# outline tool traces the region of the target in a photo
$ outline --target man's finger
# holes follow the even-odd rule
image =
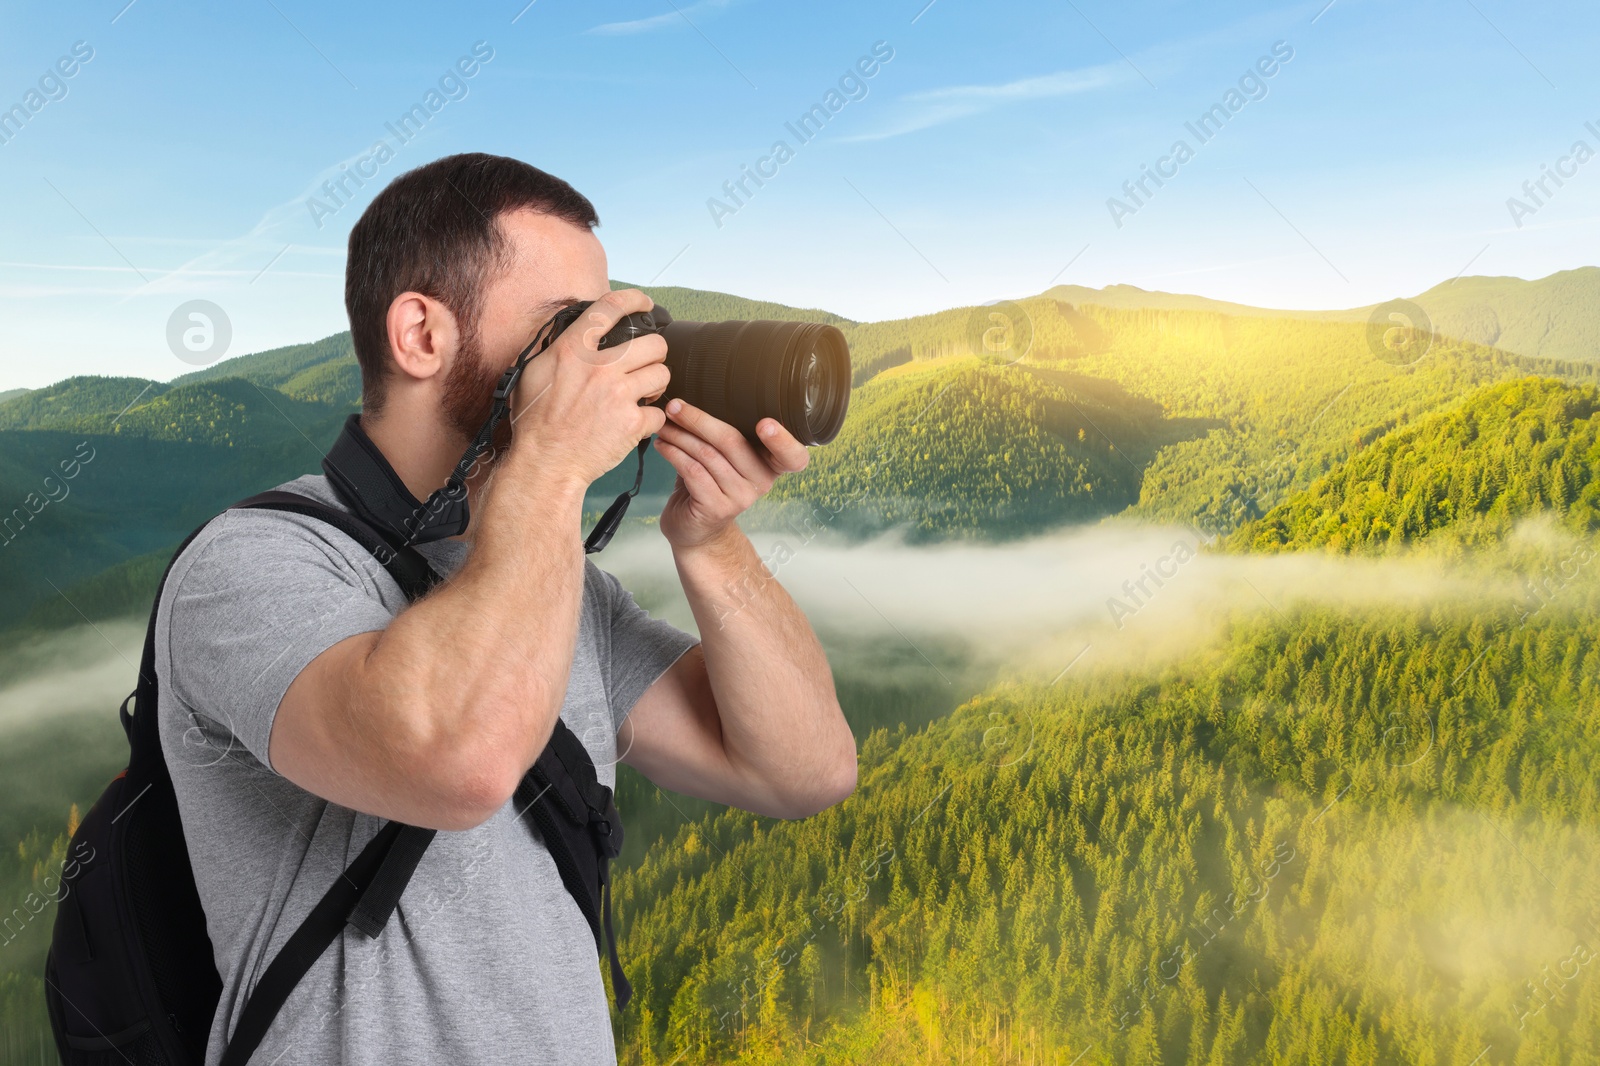
[[[649,334],[636,337],[614,348],[605,349],[605,356],[613,358],[615,365],[625,373],[631,373],[653,364],[665,364],[668,348],[665,339],[658,334]]]
[[[767,453],[765,461],[775,473],[793,473],[805,469],[809,461],[809,450],[775,418],[761,419],[757,426],[757,433]]]
[[[724,503],[721,490],[712,476],[700,462],[677,446],[657,436],[654,446],[658,451],[674,468],[690,490],[691,496],[709,504]]]
[[[713,446],[747,479],[758,482],[765,489],[773,471],[741,433],[729,424],[688,403],[675,399],[668,403],[667,412],[670,419]]]
[[[665,391],[670,382],[670,373],[663,363],[655,362],[641,367],[628,373],[626,380],[631,393],[640,401],[651,401]]]
[[[658,437],[694,458],[710,473],[723,493],[731,499],[738,500],[746,494],[751,480],[730,464],[729,459],[713,445],[680,426],[667,422],[658,432]],[[755,486],[758,491],[764,492],[768,486],[765,482],[756,482]]]

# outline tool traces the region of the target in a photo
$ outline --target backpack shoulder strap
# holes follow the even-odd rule
[[[591,927],[598,949],[605,951],[611,972],[613,991],[618,1009],[624,1010],[633,992],[621,965],[613,930],[609,863],[621,855],[624,828],[610,788],[598,781],[595,766],[586,748],[561,718],[557,719],[549,742],[519,786],[514,800],[544,840],[563,882]]]
[[[227,510],[252,509],[285,511],[314,518],[340,530],[372,554],[396,581],[409,602],[420,597],[441,579],[415,548],[389,541],[378,531],[347,512],[296,493],[274,490],[253,495],[230,506]],[[126,699],[119,714],[130,743],[131,761],[161,759],[156,713],[158,690],[155,666],[155,638],[157,617],[166,582],[176,561],[207,526],[209,521],[191,532],[175,551],[157,587],[147,628],[135,692],[129,696],[139,710],[150,708],[150,715],[130,714]]]
[[[387,535],[349,512],[291,492],[273,490],[255,495],[232,505],[231,509],[265,509],[299,514],[316,519],[333,526],[360,544],[384,566],[400,586],[408,601],[417,599],[441,579],[415,548]]]
[[[348,924],[372,939],[381,933],[436,832],[392,821],[385,824],[335,882],[271,962],[246,1000],[222,1059],[224,1066],[242,1066],[247,1063],[296,985]],[[295,493],[274,490],[243,499],[229,508],[285,511],[317,519],[340,530],[372,554],[397,581],[409,602],[421,596],[440,579],[414,547],[394,542],[349,513]],[[160,746],[157,718],[158,685],[155,669],[155,638],[157,614],[171,567],[205,526],[201,526],[180,545],[159,584],[149,621],[136,690],[129,698],[136,701],[136,713],[130,716],[125,700],[120,714],[130,740],[131,758],[164,760]]]
[[[374,939],[380,933],[435,832],[391,821],[385,824],[331,887],[276,955],[254,987],[240,1013],[221,1061],[221,1066],[245,1066],[293,990],[348,924]]]

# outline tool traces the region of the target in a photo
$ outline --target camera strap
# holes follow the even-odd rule
[[[492,395],[490,413],[452,471],[445,485],[431,494],[425,503],[417,501],[360,426],[359,415],[350,415],[338,439],[321,462],[325,474],[343,500],[368,522],[397,533],[405,547],[464,534],[470,521],[467,481],[511,409],[515,389],[527,365],[547,348],[579,315],[588,304],[565,307],[547,322],[500,377]],[[636,476],[631,489],[619,494],[584,540],[586,555],[600,551],[611,541],[631,501],[641,490],[648,437],[638,443]]]

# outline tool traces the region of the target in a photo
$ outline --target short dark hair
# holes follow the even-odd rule
[[[517,159],[480,153],[464,153],[441,158],[400,175],[373,199],[349,233],[345,296],[355,353],[361,369],[364,411],[376,414],[383,406],[390,368],[386,318],[391,303],[402,292],[415,291],[439,300],[457,317],[465,348],[475,339],[484,285],[493,270],[507,267],[509,249],[497,220],[504,213],[526,207],[590,229],[599,223],[593,204],[568,183]]]

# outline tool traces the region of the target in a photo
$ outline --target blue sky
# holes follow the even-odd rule
[[[6,325],[0,388],[43,385],[78,372],[168,378],[190,369],[168,350],[167,320],[192,299],[214,301],[231,321],[230,355],[318,338],[343,329],[342,256],[348,228],[377,187],[411,166],[463,149],[513,154],[568,179],[597,204],[614,278],[717,289],[876,320],[1037,292],[1056,282],[1137,285],[1279,307],[1349,307],[1415,293],[1462,272],[1533,277],[1600,261],[1600,161],[1561,164],[1571,175],[1516,226],[1505,202],[1584,140],[1598,151],[1600,11],[1593,4],[1463,0],[1205,4],[1087,0],[996,4],[957,0],[860,3],[693,0],[375,5],[359,10],[298,0],[247,0],[225,5],[148,0],[6,7],[0,55],[0,109],[32,99],[38,108],[0,147],[0,306]],[[1280,41],[1293,57],[1248,80],[1221,130],[1203,144],[1184,126],[1224,98]],[[850,73],[822,130],[803,143],[788,127]],[[376,173],[343,205],[318,190],[343,164]],[[438,109],[403,145],[388,127],[433,89]],[[735,203],[722,186],[758,165],[772,175]],[[480,42],[494,54],[467,78],[439,83]],[[1122,188],[1159,164],[1170,176],[1135,203]],[[855,69],[877,44],[893,58]],[[88,62],[70,62],[77,41],[94,51]],[[393,157],[360,163],[383,140]],[[1181,138],[1193,154],[1179,165],[1171,151]],[[1134,209],[1114,220],[1108,197]]]

